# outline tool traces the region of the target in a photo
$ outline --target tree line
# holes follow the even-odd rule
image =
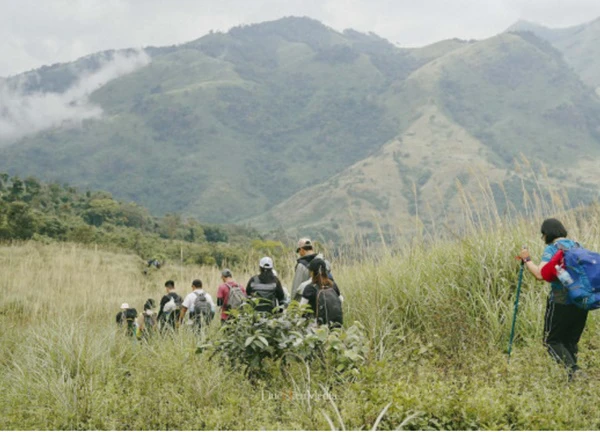
[[[175,213],[167,214],[161,217],[152,216],[147,209],[135,203],[115,200],[110,193],[101,191],[88,191],[81,193],[74,187],[65,184],[45,183],[34,177],[21,178],[0,172],[0,241],[35,240],[44,242],[65,241],[86,244],[95,244],[134,252],[145,259],[179,260],[183,258],[185,263],[192,264],[221,265],[225,263],[235,264],[248,256],[248,249],[277,256],[283,254],[285,248],[280,241],[266,239],[255,230],[246,226],[203,224],[193,218],[187,218]]]

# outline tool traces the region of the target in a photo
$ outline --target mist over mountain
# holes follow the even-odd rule
[[[145,52],[111,52],[103,55],[92,56],[91,63],[84,69],[81,64],[67,65],[23,74],[10,79],[0,81],[0,99],[1,103],[0,122],[0,145],[49,128],[79,125],[84,119],[101,118],[102,108],[89,102],[89,95],[109,82],[148,64],[151,60]],[[86,63],[84,60],[77,63]]]
[[[373,34],[351,31],[337,32],[312,19],[292,17],[211,34],[182,45],[111,54],[109,59],[91,56],[73,63],[43,68],[0,84],[9,98],[1,97],[0,123],[4,144],[0,151],[0,170],[22,175],[32,173],[47,180],[66,181],[79,187],[108,190],[118,198],[137,201],[158,215],[175,212],[210,222],[246,222],[263,230],[282,228],[291,232],[309,232],[340,240],[349,231],[368,236],[413,229],[416,216],[429,228],[437,222],[456,223],[464,212],[464,195],[481,190],[483,178],[499,208],[508,211],[527,205],[524,191],[539,194],[540,183],[549,190],[568,188],[573,205],[595,199],[600,178],[596,168],[600,154],[600,103],[583,69],[575,68],[576,53],[565,54],[567,39],[578,47],[576,34],[592,35],[592,30],[557,33],[521,23],[509,32],[483,41],[447,40],[419,49],[402,49]],[[531,167],[523,170],[523,160],[531,161]]]

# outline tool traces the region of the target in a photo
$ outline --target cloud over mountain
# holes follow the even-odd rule
[[[71,86],[64,92],[27,91],[24,80],[10,81],[6,80],[0,81],[0,141],[12,142],[22,137],[50,128],[61,126],[75,126],[85,119],[96,118],[102,116],[102,109],[89,101],[89,97],[93,92],[112,80],[133,72],[149,63],[151,58],[143,51],[117,52],[109,59],[104,60],[99,68],[93,72],[82,72]],[[33,77],[28,75],[28,80]]]

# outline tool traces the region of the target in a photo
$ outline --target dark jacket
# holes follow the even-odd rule
[[[261,300],[260,304],[256,307],[256,311],[263,312],[272,312],[274,308],[283,303],[285,296],[282,285],[278,278],[271,273],[262,273],[252,277],[248,282],[246,289],[246,293],[248,297],[260,298]]]

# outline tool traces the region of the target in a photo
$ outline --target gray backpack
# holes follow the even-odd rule
[[[209,323],[212,315],[212,311],[210,303],[208,301],[205,293],[193,293],[197,296],[194,302],[194,307],[193,318],[197,321],[203,320]]]
[[[229,289],[229,293],[228,300],[226,305],[228,310],[231,309],[239,309],[242,305],[246,303],[246,296],[239,285],[239,284],[232,285],[226,284]]]

